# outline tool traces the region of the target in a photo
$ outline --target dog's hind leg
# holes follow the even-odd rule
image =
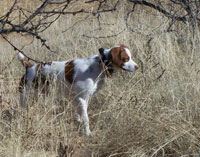
[[[23,107],[27,106],[26,105],[26,88],[25,90],[27,82],[26,79],[26,75],[23,75],[20,81],[18,91],[19,89],[20,95],[20,105]]]
[[[31,98],[35,97],[35,90],[33,95],[32,88],[32,80],[28,80],[27,82],[26,75],[25,73],[21,79],[19,85],[19,89],[18,87],[20,94],[20,103],[23,108],[27,108],[28,107],[27,104],[28,100]]]

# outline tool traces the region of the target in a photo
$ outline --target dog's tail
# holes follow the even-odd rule
[[[24,66],[25,67],[27,68],[32,66],[34,64],[32,63],[27,59],[29,58],[26,58],[23,54],[19,52],[18,55],[18,59]]]

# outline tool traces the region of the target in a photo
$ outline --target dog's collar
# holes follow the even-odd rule
[[[99,56],[100,59],[99,64],[101,65],[101,69],[102,69],[104,73],[107,77],[111,77],[111,76],[114,71],[114,70],[112,66],[111,58],[110,57],[106,57],[105,52],[104,54],[104,49],[102,48],[99,49],[100,57]]]

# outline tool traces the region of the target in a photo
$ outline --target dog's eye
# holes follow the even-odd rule
[[[127,58],[123,58],[124,63],[125,62],[128,62],[129,61],[129,57],[125,57]]]

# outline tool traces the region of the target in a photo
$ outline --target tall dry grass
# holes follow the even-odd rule
[[[91,127],[93,134],[93,138],[88,138],[81,134],[81,128],[76,125],[73,119],[75,109],[69,100],[64,99],[60,105],[56,100],[56,94],[53,88],[50,96],[45,98],[41,95],[38,102],[31,103],[26,111],[20,107],[17,88],[19,80],[24,72],[24,68],[15,58],[15,53],[9,45],[1,39],[1,52],[0,65],[1,69],[0,92],[0,156],[9,157],[14,156],[18,157],[25,156],[64,156],[64,154],[70,156],[97,156],[101,157],[110,156],[125,157],[170,156],[199,156],[200,152],[200,124],[199,120],[200,110],[200,88],[199,84],[200,72],[199,74],[200,64],[199,43],[200,41],[199,30],[195,30],[196,34],[193,36],[189,25],[179,23],[172,28],[176,31],[166,32],[170,20],[158,14],[150,16],[148,11],[138,8],[129,19],[129,26],[133,30],[127,29],[124,18],[124,14],[131,7],[127,4],[121,4],[119,11],[112,13],[102,14],[101,19],[102,24],[100,29],[96,17],[88,16],[90,17],[82,16],[77,17],[71,16],[64,16],[53,24],[54,25],[41,35],[46,38],[49,44],[57,53],[50,53],[36,40],[32,41],[30,37],[19,37],[19,35],[12,34],[7,37],[20,48],[26,45],[23,50],[28,55],[39,60],[66,60],[74,58],[86,57],[93,54],[98,54],[98,48],[102,47],[106,48],[120,44],[124,44],[128,46],[132,52],[135,61],[140,65],[140,69],[134,74],[121,71],[117,71],[111,79],[106,79],[105,87],[97,94],[93,98],[89,105],[89,115]],[[106,38],[102,38],[114,34],[118,34],[117,36]]]

